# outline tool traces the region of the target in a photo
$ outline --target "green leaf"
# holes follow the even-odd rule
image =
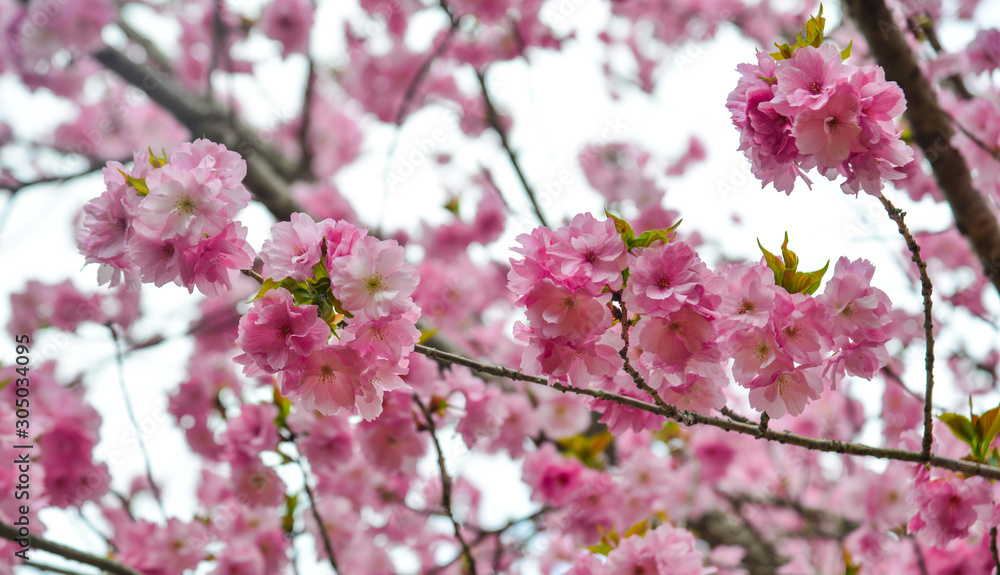
[[[294,531],[294,514],[297,506],[298,494],[294,494],[292,495],[286,495],[285,512],[282,517],[282,527],[286,534]]]
[[[286,428],[286,419],[290,412],[291,405],[291,401],[281,395],[277,387],[273,387],[273,403],[279,409],[274,421],[276,425],[279,429]]]
[[[622,538],[626,539],[633,535],[639,535],[640,537],[644,537],[647,531],[650,521],[649,519],[644,519],[629,527],[623,535]]]
[[[628,241],[626,244],[629,249],[636,247],[648,247],[656,241],[660,241],[667,244],[676,234],[676,230],[683,220],[679,221],[666,229],[648,230],[642,233],[632,241],[630,246]]]
[[[148,195],[149,191],[144,178],[135,178],[120,169],[118,170],[126,180],[128,186],[129,186],[136,190],[137,194],[142,197]]]
[[[581,461],[584,465],[596,469],[604,469],[604,464],[599,456],[615,438],[606,431],[592,435],[580,434],[570,437],[557,440],[558,445],[568,454]]]
[[[777,60],[790,59],[796,49],[808,46],[819,48],[822,44],[825,38],[825,23],[826,19],[822,17],[823,11],[823,7],[821,3],[817,15],[812,17],[805,23],[803,32],[798,33],[794,44],[785,43],[783,44],[774,43],[778,51],[769,54]],[[842,53],[842,58],[846,59],[850,54],[850,47]]]
[[[602,536],[599,544],[587,547],[591,552],[607,556],[619,543],[619,538],[617,533],[615,530],[605,533],[602,525],[598,522],[597,529]]]
[[[441,330],[436,328],[434,329],[421,329],[418,344],[424,344]]]
[[[812,272],[797,272],[793,277],[788,291],[791,293],[805,293],[811,295],[819,288],[822,282],[822,278],[829,266],[829,260],[822,269]]]
[[[852,49],[853,44],[853,40],[851,40],[848,46],[848,47],[841,51],[842,60],[845,60],[850,57]]]
[[[993,450],[986,459],[986,463],[992,466],[996,467],[1000,467],[1000,451],[994,446]]]
[[[162,153],[162,157],[158,156],[152,151],[151,147],[148,147],[149,155],[149,163],[154,169],[162,167],[167,164],[167,154],[164,149],[161,148]]]
[[[986,412],[976,419],[974,426],[978,437],[984,450],[989,446],[1000,431],[1000,404],[998,406]]]
[[[775,283],[780,285],[783,277],[784,267],[784,263],[776,256],[764,248],[760,242],[758,237],[758,245],[762,252],[768,266],[772,271],[774,275]]]
[[[937,417],[945,423],[956,437],[971,447],[975,447],[977,438],[975,429],[972,422],[964,416],[956,413],[944,413]]]
[[[799,272],[797,268],[799,261],[798,256],[788,248],[788,235],[786,231],[781,249],[781,258],[765,249],[758,238],[758,245],[764,256],[766,263],[774,275],[775,283],[790,293],[805,293],[811,295],[818,289],[829,266],[829,260],[822,269],[811,272]]]
[[[267,292],[280,286],[281,283],[269,278],[265,279],[257,293],[248,303],[251,303],[264,296]]]
[[[10,382],[14,380],[14,379],[15,378],[11,377],[3,380],[0,380],[0,391],[2,391]]]
[[[621,236],[627,247],[634,241],[635,237],[634,231],[628,223],[628,222],[612,214],[605,208],[605,214],[614,221],[615,227],[618,232]]]

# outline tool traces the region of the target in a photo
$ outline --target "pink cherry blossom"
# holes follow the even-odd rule
[[[211,179],[197,179],[198,174],[178,165],[169,163],[147,175],[146,183],[150,191],[140,204],[136,223],[149,237],[158,236],[166,240],[178,237],[198,237],[202,235],[215,235],[223,229],[228,220],[224,203],[217,198],[221,190],[221,182]]]
[[[802,153],[812,155],[821,169],[835,168],[853,152],[860,152],[864,150],[858,139],[862,131],[858,124],[860,101],[856,93],[849,89],[845,88],[831,94],[822,107],[803,111],[796,116],[793,128],[796,144]]]
[[[244,374],[253,375],[261,372],[273,374],[281,370],[304,368],[308,357],[330,338],[330,327],[317,316],[317,307],[312,305],[294,306],[290,292],[280,288],[270,291],[254,302],[247,315],[240,319],[239,334],[235,344],[244,352],[233,360],[244,365]]]
[[[591,337],[598,336],[611,326],[611,314],[606,304],[607,298],[596,298],[584,288],[573,291],[553,283],[551,279],[546,279],[536,285],[534,289],[524,296],[523,301],[530,324],[541,336],[549,338],[565,337],[575,341],[584,341]]]
[[[205,238],[185,253],[186,267],[191,275],[185,279],[182,271],[182,277],[190,292],[195,285],[204,295],[216,296],[229,291],[241,276],[241,270],[252,268],[255,255],[246,240],[247,228],[237,222],[231,222],[216,236]]]
[[[569,227],[561,228],[554,233],[548,253],[558,264],[561,275],[571,279],[570,284],[574,286],[579,278],[589,280],[592,292],[596,293],[606,285],[616,290],[621,284],[621,273],[625,268],[628,260],[625,245],[610,218],[600,222],[588,213],[575,216]]]
[[[372,318],[406,311],[411,304],[409,297],[417,285],[418,279],[415,268],[404,260],[403,249],[393,240],[382,241],[366,236],[357,242],[350,255],[338,262],[334,269],[329,270],[334,294],[349,312],[364,314]]]
[[[727,267],[724,276],[727,287],[722,291],[722,298],[717,311],[723,316],[721,321],[728,325],[734,321],[740,326],[748,326],[761,327],[767,323],[775,304],[775,298],[778,291],[774,281],[773,272],[763,264],[752,266],[736,264]]]
[[[986,513],[987,509],[992,510],[991,500],[992,494],[988,481],[980,477],[973,477],[962,479],[950,476],[932,478],[929,472],[921,466],[907,499],[910,504],[917,506],[917,513],[909,520],[908,527],[923,544],[942,547],[954,539],[967,537],[971,526]]]
[[[324,227],[316,224],[307,214],[293,213],[289,222],[276,222],[271,229],[271,239],[265,240],[260,254],[263,261],[262,276],[278,281],[288,276],[300,282],[313,277],[313,267],[320,262]]]
[[[263,11],[260,22],[261,30],[269,37],[280,42],[282,46],[282,56],[286,57],[293,53],[308,53],[309,32],[312,25],[314,8],[312,3],[307,0],[276,0]]]
[[[692,533],[665,523],[641,537],[634,535],[624,539],[609,553],[606,568],[608,573],[640,573],[654,575],[709,575],[714,569],[704,567],[704,558],[695,546],[696,540]]]
[[[758,411],[765,412],[773,419],[778,419],[787,414],[794,416],[801,414],[809,400],[818,399],[823,388],[819,375],[810,369],[795,369],[789,361],[773,361],[746,386],[750,388],[750,405]]]
[[[826,43],[817,48],[807,46],[796,49],[791,58],[778,61],[774,76],[777,80],[777,91],[772,101],[777,112],[788,117],[805,110],[817,110],[825,107],[828,101],[838,90],[838,84],[846,81],[850,70],[843,63],[839,52],[832,44]]]
[[[685,242],[670,242],[645,248],[630,267],[631,274],[623,298],[630,312],[637,313],[667,314],[676,311],[686,304],[695,305],[703,304],[702,297],[706,291],[704,283],[707,277],[708,271],[697,255]]]
[[[1000,30],[993,28],[980,30],[966,48],[966,52],[971,70],[976,73],[992,71],[1000,67]]]

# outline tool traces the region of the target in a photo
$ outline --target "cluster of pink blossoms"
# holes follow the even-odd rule
[[[750,160],[753,172],[765,185],[772,182],[777,190],[790,193],[798,176],[810,183],[804,172],[814,167],[831,180],[840,175],[847,177],[842,187],[845,193],[857,193],[862,189],[873,195],[880,195],[884,180],[897,180],[906,177],[902,168],[913,158],[912,149],[900,139],[893,120],[905,110],[905,98],[895,82],[887,82],[880,66],[858,67],[844,63],[841,53],[829,43],[818,47],[806,46],[795,49],[790,58],[777,60],[766,52],[757,52],[757,64],[741,64],[736,69],[743,75],[736,88],[730,93],[727,104],[734,124],[740,131],[740,148]]]
[[[774,273],[766,264],[732,265],[722,273],[711,272],[689,245],[679,240],[628,249],[612,220],[598,221],[590,214],[580,214],[567,227],[552,231],[542,227],[518,238],[522,260],[512,260],[508,287],[518,295],[517,304],[526,308],[527,325],[516,324],[516,338],[528,345],[520,365],[528,372],[550,376],[580,387],[595,385],[640,398],[631,377],[623,373],[621,351],[628,335],[627,357],[631,365],[664,400],[679,407],[705,412],[726,406],[725,389],[730,381],[724,358],[733,357],[732,379],[750,390],[750,406],[775,418],[802,413],[808,401],[818,399],[826,383],[832,387],[847,374],[870,379],[888,362],[887,350],[890,302],[884,292],[870,285],[874,268],[868,261],[840,259],[822,295],[815,297],[776,285]],[[622,409],[608,405],[604,415],[612,427],[640,429],[651,423],[642,414],[623,419]],[[619,320],[631,323],[624,335]]]
[[[247,229],[232,218],[250,202],[250,194],[241,182],[246,173],[246,164],[240,155],[208,140],[200,139],[192,143],[181,144],[166,158],[158,158],[146,152],[137,152],[131,174],[119,162],[109,162],[103,172],[107,190],[84,207],[83,227],[77,231],[76,242],[89,263],[99,263],[98,282],[137,287],[140,281],[160,286],[173,282],[193,292],[195,287],[210,297],[229,291],[241,270],[253,266],[254,254],[246,240]]]
[[[237,345],[245,352],[235,358],[247,375],[277,374],[283,393],[299,400],[306,410],[316,409],[327,415],[349,411],[359,413],[368,421],[381,414],[383,391],[406,387],[401,378],[408,370],[408,355],[420,337],[415,325],[420,313],[411,296],[419,281],[415,268],[404,260],[404,249],[393,240],[380,241],[348,222],[327,220],[316,223],[306,214],[292,214],[291,221],[274,224],[271,238],[262,245],[263,275],[277,286],[260,296],[240,322]]]

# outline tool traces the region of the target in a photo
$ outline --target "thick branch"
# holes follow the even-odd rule
[[[937,183],[951,207],[959,231],[966,236],[981,262],[985,276],[1000,290],[1000,226],[989,205],[981,194],[973,187],[971,175],[966,161],[950,141],[954,133],[947,113],[942,109],[930,84],[919,68],[917,61],[904,36],[904,32],[897,25],[884,0],[847,0],[846,5],[859,30],[864,34],[873,56],[884,69],[887,80],[895,81],[905,93],[907,103],[906,118],[911,127],[914,138],[931,164]]]
[[[247,173],[244,183],[259,201],[279,220],[289,220],[291,213],[302,210],[287,194],[288,183],[296,176],[297,167],[269,146],[251,129],[237,122],[228,123],[225,112],[216,104],[203,101],[193,96],[177,84],[172,77],[133,61],[116,49],[107,46],[93,54],[96,60],[127,82],[141,89],[154,101],[187,127],[194,137],[204,137],[223,144],[228,148],[241,154],[247,161]]]
[[[30,548],[54,554],[76,562],[99,568],[106,572],[118,575],[143,575],[137,571],[116,562],[83,552],[61,544],[50,541],[32,533],[29,537]],[[0,521],[0,538],[15,541],[19,539],[18,529],[12,525]]]
[[[588,396],[660,415],[686,425],[710,425],[725,430],[790,445],[794,445],[817,451],[910,462],[928,462],[934,466],[970,475],[976,475],[992,479],[1000,479],[1000,468],[976,462],[966,461],[933,455],[927,460],[921,452],[875,447],[864,444],[803,436],[784,431],[762,430],[760,426],[706,415],[694,411],[682,410],[668,403],[664,408],[648,402],[598,389],[573,387],[562,383],[550,381],[544,377],[528,375],[506,367],[484,364],[471,359],[424,346],[418,344],[414,350],[432,359],[464,366],[478,372],[541,385],[560,391]]]
[[[781,566],[787,562],[787,558],[779,554],[772,544],[767,541],[742,518],[738,519],[718,510],[712,510],[687,522],[687,526],[701,538],[714,547],[720,545],[734,545],[742,548],[747,552],[740,565],[751,575],[774,575]]]

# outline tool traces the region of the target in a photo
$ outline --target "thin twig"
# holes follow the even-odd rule
[[[914,549],[917,561],[918,568],[921,575],[929,575],[928,569],[923,552],[921,547],[916,539],[911,537],[912,544]]]
[[[484,72],[476,70],[477,79],[481,88],[485,106],[487,124],[497,133],[512,165],[531,203],[539,222],[544,226],[549,227],[532,188],[522,170],[516,154],[510,143],[505,129],[490,96],[486,83]]]
[[[991,554],[996,571],[996,573],[1000,574],[1000,552],[998,552],[998,545],[997,541],[998,529],[995,525],[989,530]]]
[[[244,269],[240,271],[245,275],[253,279],[259,283],[257,284],[263,284],[265,280],[260,274],[252,270],[248,269]]]
[[[922,445],[922,453],[926,462],[930,459],[932,443],[932,430],[933,424],[932,413],[934,350],[933,321],[932,310],[932,284],[927,272],[927,265],[920,255],[920,248],[905,224],[903,211],[897,208],[885,196],[878,196],[889,216],[896,224],[899,232],[903,237],[910,252],[912,261],[917,265],[921,284],[921,292],[923,300],[925,343],[925,363],[926,377],[924,403],[924,431]]]
[[[316,505],[316,498],[309,484],[309,474],[300,457],[291,457],[286,454],[283,454],[289,457],[299,468],[303,476],[303,486],[309,501],[309,507],[321,536],[328,560],[335,574],[341,573],[337,563],[329,533]],[[291,440],[294,445],[295,432],[289,427],[286,422],[285,426],[291,435]]]
[[[116,575],[143,575],[137,571],[120,563],[74,549],[64,545],[50,541],[40,536],[33,534],[29,534],[29,544],[30,548],[54,554],[76,562],[92,566]],[[22,538],[17,527],[0,521],[0,538],[15,541]]]
[[[619,355],[622,359],[624,371],[631,377],[637,387],[651,397],[658,406],[664,409],[668,406],[656,390],[652,388],[631,364],[628,355],[630,344],[629,328],[631,324],[626,306],[621,298],[622,294],[620,290],[613,294],[613,302],[617,303],[619,308],[618,314],[621,327],[621,338],[624,343],[623,347],[619,350]]]
[[[517,519],[508,520],[506,524],[497,529],[480,531],[476,538],[469,544],[470,548],[474,548],[490,537],[494,536],[498,537],[514,526],[529,521],[533,521],[550,512],[555,508],[543,507],[541,509],[527,516]],[[431,570],[427,571],[425,575],[436,575],[446,570],[465,554],[460,553],[447,563],[435,567]]]
[[[790,445],[795,445],[811,450],[910,462],[928,462],[933,466],[960,472],[966,475],[975,475],[993,479],[1000,479],[1000,468],[976,462],[959,460],[931,454],[929,461],[922,452],[869,446],[865,444],[804,436],[784,431],[766,430],[762,435],[759,426],[706,415],[694,411],[682,410],[668,403],[665,408],[642,400],[593,388],[578,388],[542,377],[529,375],[506,367],[486,364],[461,356],[418,344],[414,350],[430,359],[465,366],[477,372],[545,386],[566,393],[575,393],[637,409],[665,417],[688,426],[699,425],[709,425],[725,430]]]
[[[420,399],[418,395],[414,394],[413,399],[420,409],[426,421],[426,425],[434,444],[437,455],[437,461],[441,477],[442,487],[442,506],[447,517],[452,524],[454,533],[462,549],[462,553],[466,561],[466,572],[472,575],[477,574],[476,563],[471,548],[463,535],[459,524],[455,518],[452,509],[452,484],[451,479],[447,471],[442,448],[436,434],[436,428],[431,411]]]
[[[408,109],[416,95],[417,89],[429,71],[434,61],[441,57],[450,45],[459,28],[459,21],[444,2],[441,2],[441,6],[448,16],[450,24],[447,34],[441,42],[431,52],[421,65],[408,85],[393,123],[400,126],[407,115]]]
[[[147,451],[125,382],[123,352],[120,340],[113,326],[109,324],[107,327],[111,334],[114,341],[119,377],[119,383],[128,416],[131,422],[144,463],[147,479],[162,516],[166,521],[168,517],[164,509],[161,493],[153,477],[150,458]]]

